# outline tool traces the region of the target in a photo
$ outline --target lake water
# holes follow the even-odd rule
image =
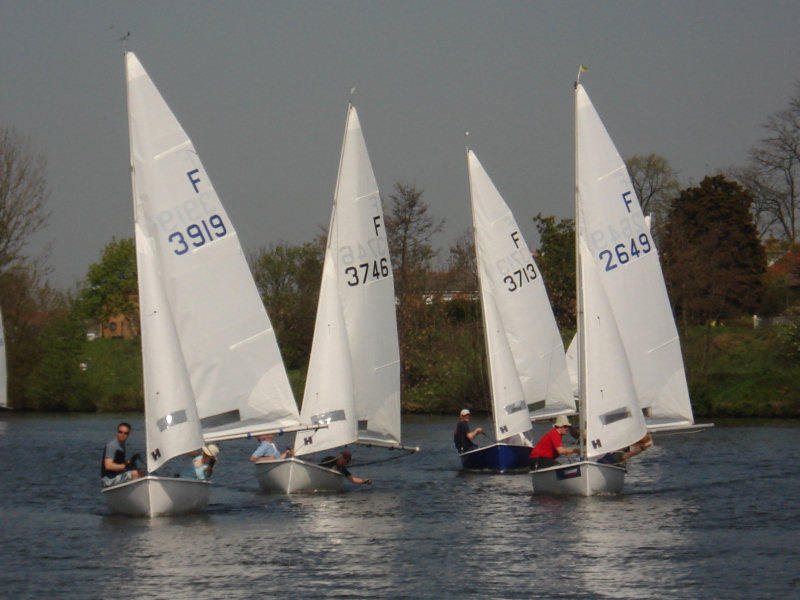
[[[374,479],[373,486],[352,486],[342,494],[273,496],[259,492],[248,457],[256,444],[250,440],[224,443],[209,507],[203,514],[177,518],[137,519],[110,515],[99,492],[98,467],[103,444],[113,437],[117,422],[126,418],[135,426],[128,452],[144,450],[141,416],[39,416],[0,414],[0,597],[77,599],[310,598],[503,598],[800,598],[800,482],[795,469],[800,460],[800,422],[720,426],[704,433],[656,438],[656,446],[631,462],[623,496],[599,498],[552,498],[532,496],[529,476],[464,475],[451,442],[455,418],[405,418],[404,442],[422,447],[421,453],[389,462],[366,464],[386,451],[355,449],[353,473]],[[489,424],[477,417],[472,427]]]

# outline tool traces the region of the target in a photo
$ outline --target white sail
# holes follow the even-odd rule
[[[627,171],[582,87],[578,85],[576,91],[576,226],[577,230],[579,366],[580,396],[585,429],[586,456],[593,457],[627,446],[645,436],[646,428],[634,380],[636,365],[619,324],[623,309],[636,310],[637,296],[630,286],[637,262],[655,250],[648,231],[643,231],[644,222],[640,213],[630,212],[638,203],[631,189],[625,187]]]
[[[644,417],[637,403],[633,377],[601,276],[581,235],[581,261],[585,335],[586,347],[583,375],[583,388],[582,405],[585,421],[586,457],[593,458],[625,447],[642,438],[646,432]]]
[[[172,458],[200,448],[203,442],[194,396],[175,325],[175,316],[166,297],[157,253],[161,250],[154,239],[159,233],[149,215],[158,215],[166,208],[164,200],[168,199],[156,182],[147,180],[148,163],[158,159],[148,152],[148,135],[141,130],[149,126],[144,117],[150,109],[145,97],[139,92],[149,80],[135,56],[129,52],[126,56],[126,65],[132,186],[134,209],[135,233],[141,328],[147,455],[147,469],[151,473]]]
[[[584,89],[579,84],[576,94],[577,110],[579,118],[579,134],[586,142],[579,159],[583,190],[591,185],[591,194],[602,201],[584,206],[588,244],[605,280],[608,297],[633,374],[639,406],[656,418],[694,423],[679,339],[656,247],[624,163]]]
[[[329,243],[326,251],[313,339],[300,419],[313,425],[328,425],[323,429],[297,432],[293,453],[297,456],[322,451],[354,442],[357,437],[357,427],[350,350],[339,295],[335,264],[338,247]],[[331,225],[335,222],[335,207]]]
[[[467,151],[475,241],[496,439],[500,440],[529,430],[531,426],[528,407],[551,414],[574,411],[575,407],[569,383],[563,344],[555,321],[541,274],[510,210],[474,153]]]
[[[2,315],[0,313],[0,408],[5,408],[8,406],[7,393],[7,368],[6,351],[4,329]]]
[[[203,445],[200,423],[195,404],[189,376],[178,339],[171,310],[160,279],[153,241],[138,219],[142,212],[142,195],[136,194],[135,208],[137,217],[135,232],[141,325],[142,355],[145,404],[145,420],[148,472],[153,472],[170,459],[198,449]]]
[[[338,286],[349,342],[358,427],[358,442],[368,444],[394,446],[400,445],[400,368],[392,268],[380,196],[355,107],[349,106],[335,195],[336,218],[330,232],[332,246],[338,248],[336,260]]]
[[[171,308],[206,441],[228,439],[264,432],[299,428],[299,416],[273,331],[249,269],[235,230],[216,193],[190,140],[133,53],[128,53],[129,103],[134,170],[142,203],[141,222],[150,235],[164,286],[164,293]],[[157,196],[160,205],[151,205]]]

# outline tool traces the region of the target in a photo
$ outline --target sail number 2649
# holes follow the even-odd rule
[[[605,271],[611,271],[619,266],[624,265],[632,260],[650,252],[653,247],[646,232],[638,235],[638,241],[634,238],[630,238],[630,244],[624,243],[620,243],[613,247],[613,251],[608,249],[603,250],[598,254],[598,258],[605,264]]]

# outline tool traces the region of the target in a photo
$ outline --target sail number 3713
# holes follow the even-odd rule
[[[508,286],[507,290],[512,292],[517,290],[527,283],[530,283],[538,277],[535,267],[532,263],[529,263],[522,268],[516,270],[511,274],[506,276],[502,279]]]

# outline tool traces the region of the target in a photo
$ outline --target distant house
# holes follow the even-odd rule
[[[771,262],[767,268],[767,274],[771,277],[784,277],[789,287],[796,290],[800,289],[800,243],[795,243],[778,258]]]
[[[99,324],[99,336],[106,339],[131,339],[136,337],[127,319],[122,315],[117,315],[104,322]]]

